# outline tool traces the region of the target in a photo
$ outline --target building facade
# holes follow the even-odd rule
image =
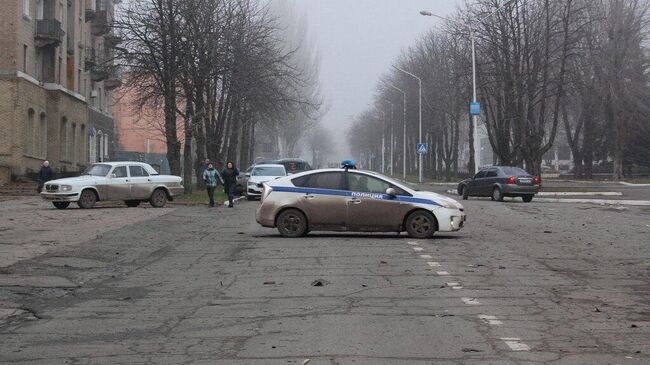
[[[0,182],[8,182],[11,178],[33,175],[45,160],[49,160],[56,173],[64,174],[76,172],[93,162],[110,160],[115,130],[112,114],[112,90],[120,86],[121,78],[113,59],[114,49],[121,40],[113,34],[111,25],[117,0],[0,0],[3,13],[0,25]]]
[[[135,96],[133,90],[118,90],[116,100],[113,110],[115,120],[117,139],[114,155],[117,160],[123,160],[144,162],[149,164],[160,173],[165,174],[171,173],[166,155],[167,149],[163,129],[164,113],[161,108],[146,107],[140,108],[135,108]]]

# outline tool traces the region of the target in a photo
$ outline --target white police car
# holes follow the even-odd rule
[[[431,192],[419,191],[383,175],[368,171],[356,170],[354,161],[344,161],[341,169],[325,169],[309,171],[275,180],[265,183],[261,199],[261,204],[256,213],[256,221],[264,227],[277,228],[284,237],[301,237],[312,231],[407,232],[412,238],[429,238],[436,232],[451,232],[460,230],[466,220],[463,206],[453,199]]]

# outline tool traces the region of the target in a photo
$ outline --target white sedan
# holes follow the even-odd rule
[[[252,169],[248,177],[246,195],[249,201],[262,196],[262,192],[263,184],[270,181],[287,175],[284,165],[278,164],[265,164],[261,165],[255,165]]]
[[[83,174],[78,177],[53,180],[46,183],[40,196],[45,200],[52,202],[57,209],[66,209],[71,203],[76,202],[81,209],[89,209],[94,207],[97,201],[124,201],[128,207],[137,207],[142,201],[147,201],[154,207],[164,207],[166,202],[183,193],[184,189],[182,179],[177,176],[159,174],[148,164],[137,162],[112,162],[110,163],[99,163],[89,166]]]

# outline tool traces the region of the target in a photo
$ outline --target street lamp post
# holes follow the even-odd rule
[[[386,117],[385,112],[381,111],[377,111],[382,114],[383,121],[382,128],[382,147],[381,156],[382,156],[381,173],[384,174],[385,172],[385,131]]]
[[[422,145],[422,79],[414,74],[395,66],[392,67],[414,78],[418,81],[419,89],[419,132],[418,143]],[[419,154],[418,166],[419,168],[419,182],[422,183],[423,181],[423,154]]]
[[[471,47],[472,69],[472,86],[473,90],[472,103],[477,103],[476,68],[475,35],[474,30],[471,24],[461,22],[432,13],[428,11],[421,11],[420,14],[424,16],[429,16],[438,18],[452,23],[468,29],[470,37]],[[474,125],[473,132],[474,145],[475,173],[479,172],[480,154],[480,144],[478,140],[478,115],[472,115],[472,124]],[[490,18],[508,5],[519,0],[510,0],[503,4],[494,11],[480,20],[484,20]]]
[[[394,105],[391,101],[386,101],[391,107],[391,115],[390,124],[391,128],[390,135],[390,173],[392,177],[393,175],[394,163]]]
[[[407,152],[406,148],[407,144],[406,131],[406,92],[403,90],[391,84],[388,84],[388,86],[394,89],[403,94],[403,178],[405,181],[406,177],[406,158]]]

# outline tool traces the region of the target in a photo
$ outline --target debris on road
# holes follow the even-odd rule
[[[330,283],[322,279],[317,279],[311,283],[311,286],[317,287],[321,287],[325,286],[329,284]]]

